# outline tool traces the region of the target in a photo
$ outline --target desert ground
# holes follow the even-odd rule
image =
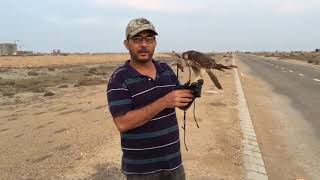
[[[279,60],[294,60],[302,62],[306,62],[311,64],[320,65],[320,52],[262,52],[258,53],[253,53],[260,56],[268,57],[272,57],[275,58]]]
[[[113,71],[128,58],[128,54],[107,54],[103,55],[34,56],[26,57],[0,57],[0,180],[11,180],[22,179],[26,180],[71,179],[124,179],[120,169],[121,152],[120,145],[120,137],[109,112],[105,90],[109,78]],[[196,100],[196,115],[200,128],[196,127],[193,117],[192,109],[187,110],[187,126],[186,140],[189,151],[185,151],[183,140],[181,146],[187,179],[243,179],[244,175],[242,160],[241,136],[237,108],[237,103],[233,71],[215,72],[223,87],[223,91],[218,91],[206,76],[201,98]],[[172,54],[156,54],[155,59],[160,59],[170,63],[176,59]],[[231,54],[219,54],[214,57],[224,64],[230,64]],[[188,73],[187,68],[184,73],[179,73],[181,83],[186,82]],[[183,123],[183,111],[177,110],[179,125]],[[183,131],[180,127],[180,137],[183,138]]]

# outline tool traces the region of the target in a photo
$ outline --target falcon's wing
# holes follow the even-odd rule
[[[202,68],[211,69],[216,69],[222,71],[224,71],[224,69],[228,69],[229,70],[232,68],[237,68],[237,66],[232,65],[228,65],[218,64],[215,59],[211,56],[211,57],[203,53],[196,51],[192,50],[185,52],[189,54],[189,59],[194,63],[202,67]]]
[[[208,56],[200,52],[191,50],[192,51],[189,51],[185,52],[189,54],[189,59],[203,68],[210,69],[214,67],[215,61]]]
[[[201,72],[200,74],[200,68],[199,67],[195,65],[191,65],[192,71],[193,69],[195,76],[196,74],[196,77],[200,76]]]
[[[217,78],[214,74],[212,70],[210,69],[206,69],[206,71],[215,85],[218,89],[222,89],[222,87]]]

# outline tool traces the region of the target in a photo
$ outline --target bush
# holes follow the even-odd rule
[[[5,85],[14,86],[15,85],[15,81],[13,80],[1,79],[0,77],[0,85]]]
[[[45,88],[38,86],[33,86],[27,89],[30,91],[36,93],[41,93],[45,92]]]
[[[68,88],[68,85],[62,85],[57,88]]]
[[[44,93],[45,98],[47,96],[51,96],[55,95],[55,94],[51,92],[48,92]]]
[[[31,76],[38,76],[39,74],[39,73],[35,71],[32,71],[28,72],[28,75]]]
[[[3,96],[12,96],[16,94],[12,92],[11,92],[5,92],[4,91]]]
[[[95,68],[90,68],[88,71],[88,73],[93,74],[97,74],[97,69]]]
[[[74,87],[85,86],[92,86],[106,83],[106,81],[102,79],[98,78],[83,78],[79,80],[78,80],[76,84],[75,83]]]

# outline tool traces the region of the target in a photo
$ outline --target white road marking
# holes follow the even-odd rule
[[[318,79],[313,79],[314,81],[318,81],[319,83],[320,80]]]
[[[293,72],[295,71],[289,70],[289,72]]]
[[[282,68],[280,69],[284,69],[286,68]]]
[[[300,76],[304,76],[304,74],[299,74]]]

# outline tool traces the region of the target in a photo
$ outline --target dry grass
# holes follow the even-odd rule
[[[125,53],[121,53],[123,54],[112,54],[90,55],[80,55],[58,56],[53,56],[49,55],[41,56],[10,56],[8,57],[4,56],[0,57],[0,68],[8,67],[10,68],[14,67],[16,68],[20,68],[47,67],[51,67],[64,65],[63,66],[69,65],[92,64],[113,62],[117,61],[120,62],[129,59],[129,54]],[[169,53],[159,53],[154,55],[157,58],[165,58],[173,56]],[[54,69],[49,69],[52,70]]]
[[[54,71],[51,69],[40,67],[34,67],[33,69],[19,68],[8,68],[8,71],[0,72],[0,76],[4,76],[0,80],[0,95],[6,96],[10,97],[20,93],[30,92],[35,93],[42,93],[46,92],[49,88],[62,88],[71,87],[88,86],[92,86],[106,83],[107,77],[113,69],[116,69],[115,64],[119,64],[116,62],[105,64],[78,65],[56,66]],[[18,70],[21,74],[15,74]]]
[[[0,57],[0,84],[2,87],[0,90],[0,95],[7,96],[13,96],[20,93],[30,92],[35,93],[43,93],[52,88],[80,87],[81,86],[93,86],[106,83],[107,78],[111,75],[110,73],[127,59],[129,58],[127,54],[109,54],[107,55],[91,55],[57,56],[38,56],[16,57]],[[160,59],[166,61],[170,64],[178,59],[173,53],[162,53],[155,55],[155,59]],[[207,55],[209,55],[220,63],[224,64],[230,60],[232,56],[229,54],[214,54],[212,53]]]
[[[257,53],[255,54],[267,57],[274,57],[280,60],[283,59],[291,59],[305,61],[309,63],[310,63],[318,65],[320,64],[320,53],[318,52],[290,52],[292,53],[286,52],[265,52],[263,53]]]
[[[39,67],[58,66],[87,64],[102,63],[104,63],[112,61],[123,61],[129,58],[128,54],[111,54],[109,55],[81,55],[59,56],[53,56],[49,55],[41,56],[30,56],[22,57],[18,56],[4,57],[0,57],[0,67],[10,67],[23,68],[30,67],[28,68],[35,67]]]

